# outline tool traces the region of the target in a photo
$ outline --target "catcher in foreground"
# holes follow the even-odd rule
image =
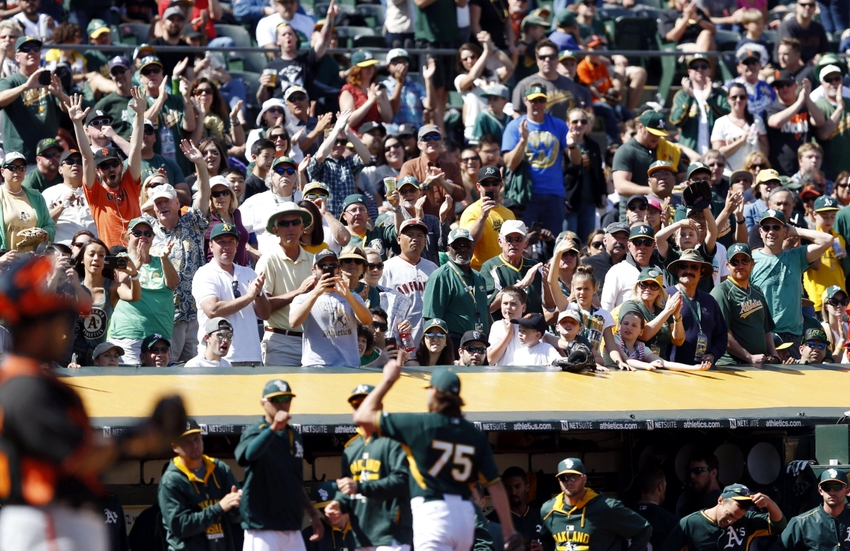
[[[89,306],[81,306],[75,298],[49,291],[47,281],[55,266],[46,257],[34,257],[7,263],[0,272],[0,317],[4,320],[12,338],[11,352],[0,366],[0,480],[0,551],[46,549],[84,549],[92,551],[107,551],[108,538],[102,515],[95,510],[101,488],[97,480],[105,469],[121,458],[167,453],[171,443],[185,430],[186,416],[179,396],[160,400],[151,418],[119,438],[105,439],[95,437],[80,397],[50,371],[42,369],[41,364],[58,360],[65,355],[76,317]]]

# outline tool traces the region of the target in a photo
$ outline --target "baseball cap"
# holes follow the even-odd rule
[[[90,125],[94,120],[103,119],[108,119],[110,124],[112,123],[113,119],[111,115],[105,111],[92,109],[88,114],[85,119],[85,126]]]
[[[439,135],[442,135],[438,125],[429,124],[428,125],[424,125],[419,129],[418,133],[418,137],[420,140],[426,135],[430,134],[435,133]],[[398,134],[402,135],[401,128]]]
[[[560,52],[559,51],[558,58],[559,62],[563,61],[567,59],[577,60],[577,58],[574,52],[570,50],[564,50]]]
[[[843,293],[847,294],[840,286],[836,285],[832,285],[825,290],[822,295],[822,301],[824,302],[833,298],[837,293]]]
[[[828,75],[833,73],[837,73],[841,74],[841,70],[838,66],[830,64],[823,67],[820,71],[819,75],[819,79],[822,80]]]
[[[450,232],[448,239],[448,245],[452,244],[456,241],[460,239],[464,239],[468,240],[472,242],[473,240],[470,233],[467,229],[463,228],[456,228]]]
[[[155,55],[156,53],[155,48],[149,44],[145,43],[142,43],[134,49],[133,56],[133,60],[139,59],[148,55]]]
[[[399,233],[403,233],[405,229],[413,227],[417,227],[423,230],[427,236],[428,230],[427,225],[421,220],[417,218],[411,218],[406,220],[400,225],[399,229]]]
[[[557,12],[554,19],[555,23],[563,27],[569,27],[575,24],[577,20],[575,14],[571,11],[566,9],[562,9]]]
[[[845,486],[849,484],[847,474],[844,470],[838,469],[831,468],[824,470],[819,478],[819,484],[826,482],[837,482],[845,485]]]
[[[604,39],[599,35],[594,34],[588,37],[585,42],[585,46],[589,48],[595,48],[600,46],[604,46],[606,43]]]
[[[487,179],[493,179],[493,178],[501,180],[502,178],[501,173],[497,167],[491,165],[487,165],[479,169],[478,176],[478,181],[479,183]]]
[[[16,160],[22,160],[26,165],[26,159],[24,155],[18,152],[10,152],[5,155],[3,162],[3,166],[9,165]]]
[[[434,327],[441,329],[445,332],[448,333],[447,325],[445,321],[439,318],[430,318],[424,325],[423,333]]]
[[[647,176],[651,175],[656,172],[662,170],[667,170],[674,174],[677,172],[669,161],[660,160],[652,163],[649,167],[647,171]]]
[[[386,134],[386,130],[383,125],[373,121],[368,121],[360,126],[358,130],[361,135],[372,131],[379,130],[384,134]]]
[[[143,224],[153,228],[152,223],[146,218],[142,216],[132,219],[128,224],[128,231],[135,229],[139,225]]]
[[[509,235],[515,233],[520,233],[523,237],[527,236],[527,228],[523,221],[519,220],[507,220],[502,223],[499,234],[500,237],[505,237]]]
[[[695,53],[695,54],[691,56],[689,60],[687,61],[687,65],[690,69],[690,65],[695,61],[708,61],[708,57],[705,54],[701,53]]]
[[[293,85],[288,87],[284,93],[284,100],[288,101],[291,96],[296,93],[301,93],[305,95],[309,98],[309,95],[307,91],[304,87],[297,85]],[[277,105],[279,104],[271,104],[268,106]],[[265,101],[263,106],[265,108]],[[278,105],[282,107],[282,104]]]
[[[826,195],[817,198],[814,203],[814,209],[816,212],[829,211],[836,211],[840,209],[837,202],[833,197]]]
[[[541,98],[548,99],[548,94],[544,86],[540,84],[533,84],[525,91],[525,98],[529,100],[533,100],[537,98]]]
[[[402,58],[410,60],[411,58],[410,54],[406,50],[402,48],[392,48],[387,54],[386,59],[386,63],[392,63],[396,59]]]
[[[330,193],[329,188],[324,184],[320,182],[316,181],[312,181],[306,185],[303,190],[303,195],[305,196],[310,193],[321,193],[329,197]]]
[[[490,97],[499,97],[505,99],[510,99],[510,94],[508,88],[504,84],[498,83],[492,83],[484,88],[484,92],[480,95],[485,98]]]
[[[141,347],[141,351],[144,352],[148,351],[156,342],[163,341],[170,349],[170,341],[162,335],[157,333],[149,335],[142,341]]]
[[[224,177],[219,175],[220,176],[214,176],[210,178],[209,183],[210,189],[216,186],[223,186],[228,189],[232,191],[232,185],[229,180]]]
[[[360,384],[352,390],[347,400],[350,404],[355,399],[364,397],[374,390],[375,387],[372,385],[364,384]]]
[[[567,458],[558,463],[558,472],[556,476],[560,476],[564,474],[569,474],[586,475],[586,470],[584,464],[579,458]]]
[[[339,261],[337,254],[333,251],[329,249],[324,249],[315,254],[314,259],[314,266],[318,265],[321,261],[331,257],[334,261]]]
[[[118,345],[107,342],[102,343],[98,344],[92,353],[92,359],[96,359],[102,354],[112,349],[117,349],[119,356],[123,356],[125,353],[124,349]]]
[[[643,195],[637,194],[639,195],[633,195],[629,197],[626,204],[627,206],[634,202],[639,201],[644,203],[648,203],[647,197]]]
[[[310,499],[313,506],[318,510],[323,510],[333,499],[339,487],[335,481],[325,481],[323,482],[316,482],[310,492]]]
[[[468,343],[473,341],[477,341],[482,342],[485,346],[489,346],[489,342],[486,335],[479,331],[474,330],[470,330],[465,332],[462,337],[460,343],[460,347],[464,346]]]
[[[642,125],[653,135],[665,137],[669,135],[666,129],[666,123],[665,116],[661,113],[651,109],[650,109],[641,114],[639,121],[641,125]]]
[[[98,166],[104,162],[114,159],[121,161],[116,149],[112,147],[105,147],[96,150],[94,154],[94,161],[96,166]]]
[[[36,155],[39,155],[48,149],[53,148],[57,148],[61,151],[63,148],[56,139],[52,137],[48,137],[41,140],[37,143],[36,151]]]
[[[64,152],[60,158],[60,164],[64,162],[69,157],[74,155],[82,157],[82,156],[81,152],[75,149],[68,149],[70,150]]]
[[[413,175],[408,175],[403,177],[397,181],[397,189],[401,189],[403,187],[407,185],[411,185],[418,189],[420,186],[419,181]]]
[[[752,184],[754,179],[752,173],[746,170],[739,170],[733,172],[728,180],[733,183],[738,180],[742,178],[747,179],[750,184]]]
[[[224,235],[229,235],[235,237],[238,242],[239,238],[238,232],[236,226],[225,222],[217,224],[212,228],[210,235],[210,240],[213,240],[218,237]]]
[[[278,379],[273,379],[266,383],[263,390],[262,397],[264,400],[278,396],[291,396],[294,398],[295,396],[288,382]]]
[[[295,214],[301,217],[304,227],[309,226],[313,221],[312,214],[308,211],[292,201],[288,201],[280,204],[275,212],[268,219],[266,227],[266,231],[270,233],[274,233],[274,228],[279,217],[286,214]]]
[[[747,501],[752,501],[751,492],[747,486],[740,484],[732,484],[724,488],[720,496],[722,499],[730,498],[736,501],[742,502]]]
[[[534,25],[548,27],[549,25],[547,21],[541,17],[536,15],[529,15],[522,19],[521,25],[521,29],[524,30],[529,26]]]
[[[804,342],[811,340],[823,342],[828,342],[827,336],[823,330],[819,328],[810,328],[805,331],[802,342],[806,343]]]
[[[780,174],[774,169],[762,169],[756,177],[755,181],[756,185],[770,181],[776,180],[777,181],[781,181]]]
[[[166,9],[163,15],[163,19],[167,19],[174,15],[179,15],[180,17],[185,19],[185,14],[183,10],[176,6],[173,6]]]
[[[92,38],[96,38],[102,34],[111,32],[110,28],[103,20],[99,19],[92,19],[87,26],[87,32],[88,36]]]
[[[757,45],[752,43],[748,43],[739,48],[736,52],[736,60],[740,63],[744,63],[749,60],[754,59],[761,63],[762,59],[761,52],[756,47]]]
[[[798,193],[800,199],[804,200],[821,197],[821,193],[817,186],[813,184],[809,184],[804,186],[802,191]]]
[[[629,240],[640,238],[648,238],[654,240],[655,238],[655,234],[653,229],[650,225],[643,224],[633,226],[630,230]]]
[[[791,82],[795,82],[794,77],[791,72],[785,69],[775,71],[774,75],[774,79],[770,85],[776,87],[777,84]]]
[[[26,35],[20,37],[16,40],[15,47],[17,53],[23,45],[29,43],[37,43],[40,48],[43,44],[43,42],[35,36]]]
[[[283,155],[275,158],[272,164],[271,168],[272,170],[278,166],[282,164],[289,164],[293,166],[296,170],[298,165],[291,157]]]
[[[524,328],[534,329],[544,334],[547,330],[548,326],[542,314],[536,313],[525,314],[521,319],[512,319],[510,322]]]
[[[726,257],[728,262],[735,256],[739,254],[743,254],[752,260],[752,253],[750,248],[747,244],[743,243],[736,243],[731,245],[727,251]]]
[[[402,136],[412,136],[417,134],[416,126],[411,123],[406,123],[399,125],[397,132],[397,136],[401,137]],[[428,126],[433,126],[432,124]]]
[[[143,69],[149,65],[158,65],[163,68],[163,65],[158,56],[147,56],[141,59],[139,67],[139,71],[143,70]]]
[[[123,56],[114,56],[108,63],[108,67],[109,71],[118,66],[122,67],[126,69],[130,69],[131,63],[129,59]]]
[[[581,316],[577,310],[568,309],[561,312],[558,317],[557,322],[559,324],[565,319],[569,318],[573,320],[581,326],[582,321],[581,320]]]
[[[657,199],[653,197],[647,197],[647,202],[648,206],[655,209],[659,211],[659,212],[662,211],[662,206],[661,202]]]
[[[361,247],[356,246],[352,245],[348,245],[342,249],[338,255],[338,257],[340,260],[348,258],[355,259],[362,259],[365,264],[366,258],[365,253]]]
[[[454,394],[459,394],[460,390],[460,381],[458,375],[448,368],[440,368],[433,371],[430,381],[430,383],[426,388],[432,387],[441,390],[453,393]]]
[[[374,57],[371,51],[364,49],[360,49],[352,54],[351,59],[351,64],[363,68],[375,65],[379,63]]]
[[[343,212],[351,205],[359,203],[365,206],[366,202],[365,197],[361,194],[352,194],[347,196],[344,200],[342,210]]]
[[[614,222],[605,227],[605,234],[613,234],[619,232],[624,232],[629,233],[629,229],[628,225],[624,222]]]
[[[708,172],[709,177],[711,174],[711,168],[707,164],[700,162],[693,162],[688,168],[687,175],[687,179],[688,177],[689,181],[694,173],[702,170]]]
[[[170,184],[165,184],[154,187],[150,192],[148,196],[148,200],[142,208],[149,208],[154,205],[157,199],[166,199],[171,200],[176,198],[177,196],[175,188]]]
[[[217,331],[222,330],[228,330],[233,331],[233,327],[227,319],[223,317],[216,317],[207,321],[204,327],[205,334],[208,335]]]
[[[638,282],[649,281],[653,281],[657,283],[663,287],[663,273],[659,269],[652,267],[648,267],[650,268],[645,268],[640,272],[637,280]]]
[[[202,432],[201,428],[197,421],[193,418],[187,418],[186,428],[185,429],[181,436],[182,437],[186,436],[190,434],[201,434]]]
[[[759,222],[766,220],[771,219],[775,220],[779,222],[784,226],[786,222],[785,216],[783,212],[773,209],[768,209],[760,216]]]

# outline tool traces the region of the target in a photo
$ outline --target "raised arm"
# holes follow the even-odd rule
[[[353,418],[354,422],[360,426],[366,434],[374,434],[377,430],[377,416],[381,410],[383,400],[386,395],[400,376],[401,371],[404,364],[404,354],[400,354],[398,357],[391,360],[386,363],[383,368],[383,378],[373,391],[369,393],[361,404],[354,413]]]
[[[811,240],[813,242],[806,247],[806,260],[810,264],[821,258],[828,248],[832,245],[834,238],[831,234],[815,230],[805,229],[792,226],[788,226],[788,236],[796,235],[803,239]]]
[[[135,112],[130,143],[130,154],[128,158],[128,170],[134,181],[139,182],[141,177],[141,152],[143,145],[144,113],[146,105],[144,89],[141,87],[135,87],[131,89],[131,98],[129,105]]]
[[[69,99],[69,101],[65,106],[74,126],[75,135],[82,158],[83,167],[83,181],[86,188],[90,189],[96,180],[95,167],[92,151],[83,126],[83,121],[89,112],[90,108],[82,109],[82,95],[76,94]]]
[[[199,192],[197,197],[192,205],[201,211],[206,217],[209,213],[210,193],[209,176],[208,169],[202,153],[198,149],[192,141],[183,139],[179,147],[188,160],[194,164],[196,169]]]

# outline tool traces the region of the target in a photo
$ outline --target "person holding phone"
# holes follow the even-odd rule
[[[497,167],[489,165],[479,169],[477,189],[481,198],[466,208],[461,217],[459,227],[469,230],[475,245],[471,268],[479,270],[486,261],[499,255],[501,251],[501,247],[499,243],[499,231],[504,221],[515,220],[513,212],[500,204],[503,199],[504,185],[502,174]]]

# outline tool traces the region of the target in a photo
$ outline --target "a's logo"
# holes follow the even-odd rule
[[[836,470],[832,469],[828,469],[826,472],[829,477],[835,479],[833,478],[837,478],[838,474]]]
[[[105,519],[105,524],[117,524],[118,520],[118,516],[116,512],[111,511],[108,509],[104,509]]]
[[[356,388],[354,393],[357,394],[362,393],[366,393],[370,390],[368,390],[368,385],[362,384]]]
[[[648,232],[648,227],[646,226],[641,226],[639,230],[639,233],[643,234],[647,234]]]
[[[666,127],[665,120],[664,122],[663,118],[659,118],[657,125],[657,129],[662,130],[664,130]]]
[[[284,382],[280,380],[276,380],[275,382],[274,380],[274,384],[280,391],[284,392],[288,391],[288,387]]]
[[[485,175],[488,176],[492,176],[496,174],[496,172],[494,168],[492,167],[488,167],[485,172]]]
[[[230,231],[232,230],[232,226],[231,225],[227,223],[223,223],[222,226],[222,230],[225,231]]]
[[[724,549],[737,547],[743,545],[743,537],[745,534],[745,528],[739,528],[740,535],[736,532],[735,528],[730,525],[727,529],[728,540],[726,546],[725,544]]]
[[[574,463],[573,462],[571,459],[567,459],[566,458],[565,463],[566,468],[570,469],[572,468]]]
[[[318,493],[321,499],[321,501],[327,501],[329,496],[328,491],[323,488],[318,489]]]
[[[767,212],[768,215],[772,217],[775,216],[776,216],[777,213],[778,212],[772,209],[768,209]]]

